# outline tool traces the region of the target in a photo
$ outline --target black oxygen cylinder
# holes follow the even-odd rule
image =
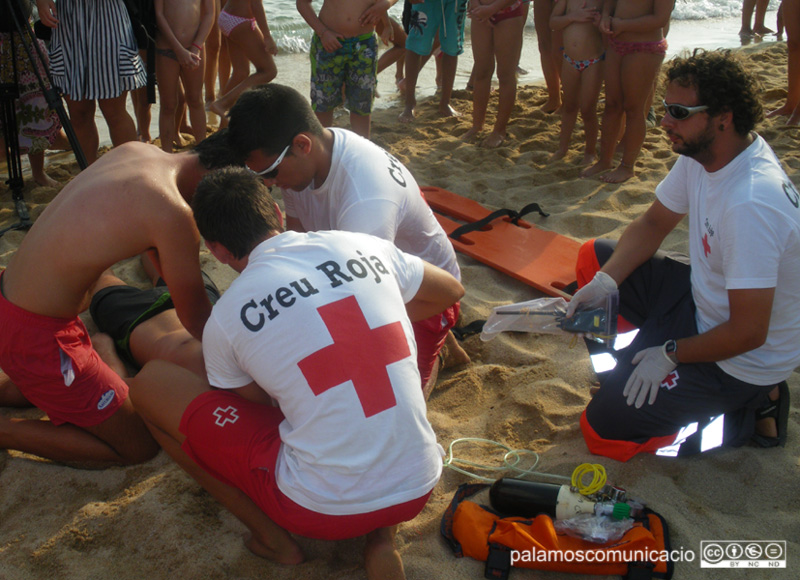
[[[506,478],[501,478],[492,484],[489,494],[492,507],[500,513],[513,516],[528,517],[534,517],[540,514],[546,514],[555,519],[559,496],[562,486],[554,484],[535,482]]]

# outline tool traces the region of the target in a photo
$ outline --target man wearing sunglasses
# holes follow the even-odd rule
[[[723,52],[699,52],[688,58],[676,58],[668,68],[662,125],[679,159],[656,190],[656,199],[647,211],[631,223],[617,242],[598,240],[584,244],[578,262],[579,289],[569,307],[568,316],[588,302],[620,289],[620,315],[640,330],[629,347],[613,352],[617,366],[601,380],[601,386],[581,418],[581,428],[591,451],[622,460],[644,451],[670,455],[695,453],[722,445],[740,446],[750,441],[765,447],[785,444],[789,397],[785,381],[800,362],[800,304],[795,295],[800,279],[800,197],[767,143],[752,130],[763,115],[754,79],[730,55]],[[688,213],[690,263],[657,249]]]
[[[245,92],[230,111],[230,142],[247,161],[247,166],[262,178],[268,186],[276,185],[281,188],[288,229],[300,232],[327,230],[337,230],[367,233],[392,242],[399,248],[447,271],[460,281],[460,272],[453,247],[422,196],[419,187],[408,169],[393,156],[373,143],[347,130],[322,127],[306,99],[292,88],[271,83]],[[418,361],[423,387],[427,395],[435,384],[439,363],[437,358],[446,340],[450,355],[459,362],[468,362],[468,357],[448,331],[457,321],[460,304],[456,303],[442,314],[414,324],[418,350]]]

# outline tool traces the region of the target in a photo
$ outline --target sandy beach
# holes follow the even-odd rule
[[[568,476],[582,462],[599,462],[607,468],[609,479],[663,515],[670,528],[673,549],[694,552],[695,561],[676,563],[675,579],[764,578],[797,578],[800,559],[800,377],[796,371],[788,381],[793,400],[787,447],[763,450],[751,447],[719,450],[691,458],[673,459],[640,454],[625,464],[588,454],[577,424],[594,379],[586,349],[560,336],[512,333],[484,343],[475,335],[463,342],[474,362],[465,368],[444,370],[430,399],[428,416],[445,450],[455,438],[481,437],[540,454],[539,471]],[[299,539],[308,560],[297,567],[279,566],[253,556],[242,544],[245,528],[163,454],[143,465],[99,471],[75,470],[17,453],[0,451],[0,578],[10,580],[49,578],[100,579],[182,578],[363,579],[361,539],[337,543]],[[461,118],[438,119],[434,97],[421,100],[416,124],[397,124],[398,108],[378,110],[373,119],[373,139],[410,167],[420,185],[439,186],[478,201],[489,208],[518,208],[536,200],[551,216],[529,218],[534,224],[581,241],[601,236],[614,238],[652,202],[654,189],[676,160],[661,128],[650,129],[633,178],[620,186],[579,178],[583,134],[578,124],[568,156],[560,162],[547,162],[557,146],[560,118],[538,111],[546,96],[541,85],[521,86],[505,144],[491,151],[458,139],[471,126],[469,94],[456,90],[454,106],[465,113]],[[458,486],[470,478],[446,469],[427,506],[416,519],[401,526],[398,541],[409,580],[454,580],[483,578],[483,562],[455,558],[439,534],[440,518]],[[459,254],[466,295],[462,303],[462,324],[487,317],[494,306],[541,297],[537,290]],[[700,568],[699,555],[703,540],[773,540],[787,543],[787,569],[731,572]],[[766,42],[740,50],[762,83],[765,110],[777,108],[786,96],[786,44]],[[790,178],[800,188],[800,128],[785,128],[783,119],[769,119],[757,127],[781,159]],[[24,194],[34,220],[58,192],[28,183]],[[223,290],[235,275],[205,252],[201,261]],[[26,233],[14,230],[0,238],[0,267],[6,264]],[[119,264],[115,272],[130,283],[145,286],[145,276],[136,259]],[[500,466],[502,455],[482,446],[458,454],[477,462]],[[16,220],[8,188],[0,185],[0,228]],[[69,157],[61,165],[49,164],[50,176],[64,183],[79,170]],[[684,223],[666,240],[666,249],[689,252]],[[516,579],[585,578],[520,569],[510,575]],[[39,411],[2,409],[4,416],[41,417]],[[489,108],[489,128],[497,105],[495,94]]]

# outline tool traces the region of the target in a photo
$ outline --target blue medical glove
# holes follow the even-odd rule
[[[623,391],[623,396],[627,397],[627,402],[629,406],[635,402],[635,408],[641,408],[649,394],[648,404],[652,405],[656,399],[661,383],[678,366],[667,355],[665,346],[661,345],[639,351],[632,359],[632,364],[637,365],[627,381]]]
[[[568,304],[566,312],[566,317],[571,318],[575,313],[579,305],[583,304],[594,305],[602,298],[611,294],[618,289],[616,282],[612,277],[602,271],[598,271],[592,280],[587,284],[576,292]]]

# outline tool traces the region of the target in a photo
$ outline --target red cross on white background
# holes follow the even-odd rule
[[[372,329],[368,324],[355,297],[351,296],[317,308],[334,342],[305,358],[297,364],[316,396],[348,381],[352,381],[366,418],[370,417],[396,405],[396,399],[386,366],[411,355],[401,322],[395,322]]]

